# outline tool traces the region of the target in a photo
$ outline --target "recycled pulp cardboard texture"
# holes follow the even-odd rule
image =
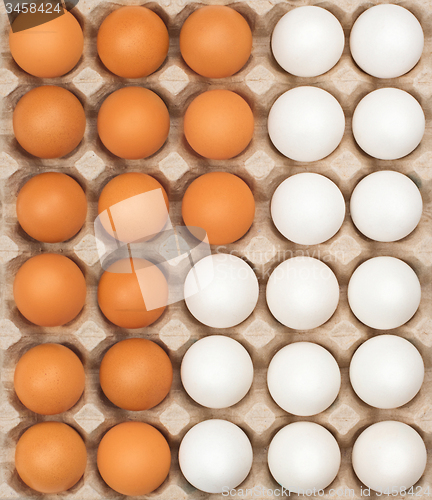
[[[163,500],[221,499],[223,495],[208,495],[193,488],[180,473],[177,456],[179,443],[189,428],[208,418],[224,418],[240,426],[248,435],[254,447],[253,469],[241,488],[277,487],[266,466],[267,447],[275,433],[286,424],[300,419],[284,412],[272,400],[266,388],[266,367],[277,350],[289,343],[307,339],[326,347],[336,358],[342,370],[342,389],[335,403],[322,414],[304,419],[322,424],[334,434],[342,450],[342,468],[332,487],[341,488],[337,497],[326,491],[325,498],[359,498],[360,487],[350,463],[352,445],[361,431],[373,422],[389,419],[399,420],[415,427],[432,451],[432,279],[432,129],[432,4],[429,0],[395,1],[415,13],[423,27],[427,41],[421,61],[411,72],[396,80],[377,80],[365,74],[352,62],[347,44],[340,62],[327,74],[314,78],[296,78],[280,69],[271,55],[269,41],[274,26],[283,14],[295,6],[314,4],[329,9],[342,23],[347,39],[352,25],[361,12],[379,2],[359,0],[310,1],[256,0],[229,4],[245,16],[253,29],[253,53],[247,65],[234,77],[211,82],[193,73],[181,59],[178,42],[179,28],[190,13],[202,4],[180,0],[163,0],[146,4],[163,18],[168,27],[171,41],[168,58],[158,71],[144,80],[124,80],[109,73],[98,60],[95,39],[100,22],[120,4],[97,0],[81,0],[74,12],[85,33],[85,53],[76,68],[64,77],[44,81],[26,74],[12,61],[7,42],[9,27],[3,3],[0,3],[2,67],[0,71],[0,93],[2,97],[0,167],[1,199],[0,246],[1,305],[0,322],[1,373],[0,430],[2,434],[0,498],[42,498],[22,483],[14,469],[14,447],[21,434],[31,425],[42,420],[61,420],[73,426],[84,438],[89,454],[86,474],[71,490],[61,495],[45,497],[90,500],[121,497],[104,484],[96,469],[97,446],[104,433],[115,424],[127,420],[145,421],[157,427],[167,438],[172,450],[172,469],[166,482],[148,497]],[[181,200],[186,187],[198,176],[214,169],[236,173],[250,185],[258,206],[253,228],[239,241],[220,250],[244,257],[255,270],[260,282],[260,298],[254,313],[240,326],[220,331],[202,326],[188,312],[183,302],[171,305],[156,323],[139,331],[118,328],[108,322],[99,311],[96,298],[97,283],[102,271],[96,251],[93,226],[99,193],[111,177],[127,171],[143,171],[156,177],[167,189],[171,202],[170,213],[174,224],[181,224]],[[421,307],[409,323],[393,332],[411,341],[423,355],[427,371],[424,387],[410,403],[397,410],[376,410],[361,402],[349,385],[348,368],[353,352],[365,340],[378,333],[361,324],[349,310],[346,297],[347,283],[354,269],[365,260],[376,255],[391,255],[407,261],[418,274],[422,287]],[[323,245],[306,247],[288,242],[275,229],[269,215],[269,201],[277,185],[289,175],[310,170],[328,176],[340,187],[347,202],[355,185],[365,175],[381,169],[393,169],[409,175],[421,189],[425,209],[417,230],[398,243],[374,243],[357,232],[348,214],[339,233]],[[266,118],[274,100],[288,89],[301,85],[315,85],[328,91],[340,101],[346,116],[346,131],[341,144],[333,154],[319,162],[301,164],[282,157],[271,144],[266,131]],[[294,255],[309,255],[322,259],[334,270],[341,286],[341,300],[335,315],[325,325],[307,333],[298,333],[279,324],[270,314],[265,301],[265,287],[269,274],[280,262]],[[13,276],[26,259],[41,252],[60,252],[77,262],[86,278],[89,293],[83,312],[68,325],[58,328],[40,328],[23,319],[14,303],[12,293]],[[165,348],[174,364],[174,384],[168,397],[156,408],[143,412],[127,412],[114,407],[103,395],[98,384],[98,367],[103,354],[118,340],[138,336],[149,338]],[[73,92],[82,102],[88,119],[85,138],[76,150],[63,159],[42,160],[31,157],[15,141],[12,129],[12,112],[19,98],[32,87],[47,83],[61,85]],[[108,94],[125,85],[141,85],[156,91],[167,104],[171,117],[171,130],[166,145],[150,158],[133,162],[116,158],[103,147],[96,132],[97,109]],[[240,403],[228,409],[208,410],[193,402],[182,389],[178,371],[185,351],[197,339],[216,333],[228,334],[243,344],[252,356],[256,374],[251,391]],[[427,118],[426,134],[420,146],[410,155],[398,161],[380,161],[367,156],[355,144],[351,130],[351,118],[356,105],[370,90],[391,85],[412,93],[421,103]],[[25,409],[13,392],[13,373],[16,362],[25,351],[40,342],[59,342],[73,349],[83,361],[87,376],[85,394],[69,412],[53,417],[41,417]],[[75,178],[85,190],[89,204],[88,222],[72,240],[62,244],[42,244],[31,239],[18,226],[15,211],[16,195],[22,185],[35,174],[52,170],[64,172]],[[256,121],[254,140],[242,154],[229,161],[211,161],[198,157],[186,143],[182,131],[182,115],[194,96],[210,88],[230,88],[244,97],[253,109]],[[419,485],[432,488],[432,459]]]

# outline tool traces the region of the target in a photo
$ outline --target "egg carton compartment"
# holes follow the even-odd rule
[[[8,46],[9,25],[3,2],[0,6],[2,65],[0,71],[1,118],[0,181],[0,347],[2,383],[0,387],[0,499],[59,498],[90,500],[123,497],[106,486],[96,468],[97,445],[105,432],[115,424],[128,420],[145,421],[157,427],[168,440],[173,454],[170,475],[159,489],[145,497],[163,500],[221,500],[224,495],[210,495],[194,489],[179,472],[177,453],[181,439],[194,424],[209,418],[224,418],[240,426],[251,440],[255,454],[251,472],[239,489],[278,488],[267,467],[267,447],[278,430],[290,422],[301,420],[315,421],[332,431],[342,450],[342,466],[336,479],[325,493],[325,500],[360,498],[360,484],[351,467],[351,447],[362,430],[376,421],[395,419],[413,426],[425,440],[430,460],[419,486],[432,495],[432,83],[432,5],[429,0],[392,1],[411,10],[421,22],[425,35],[425,48],[419,64],[402,78],[381,81],[362,72],[352,60],[347,43],[350,29],[361,12],[381,1],[347,0],[319,1],[252,0],[238,3],[177,0],[163,0],[144,4],[162,17],[170,33],[169,55],[160,69],[146,78],[127,81],[108,72],[97,57],[96,35],[103,18],[121,5],[140,3],[126,1],[80,0],[73,12],[83,28],[85,40],[84,54],[75,69],[62,78],[38,79],[23,72],[12,59]],[[186,188],[195,178],[214,169],[237,173],[252,189],[258,209],[251,230],[236,243],[211,250],[240,255],[254,268],[260,283],[260,298],[254,313],[239,326],[221,331],[206,327],[193,318],[182,301],[169,306],[159,320],[145,329],[127,330],[112,325],[101,313],[97,304],[97,284],[102,273],[95,242],[93,223],[97,215],[97,200],[102,189],[111,178],[127,171],[142,171],[155,177],[166,189],[170,199],[170,215],[174,225],[181,225],[181,200]],[[426,368],[425,382],[418,396],[397,410],[379,410],[366,405],[355,395],[349,383],[348,368],[353,353],[360,344],[377,333],[359,322],[348,308],[347,285],[352,272],[362,262],[377,255],[390,255],[406,261],[418,273],[422,288],[422,300],[418,312],[407,324],[390,332],[410,340],[422,354]],[[321,173],[337,183],[349,207],[350,194],[359,180],[371,172],[389,169],[407,174],[419,186],[424,202],[423,216],[414,233],[395,243],[375,243],[356,231],[348,212],[341,230],[325,244],[308,247],[289,242],[273,227],[268,205],[275,188],[289,175],[305,171]],[[346,131],[340,146],[328,157],[315,163],[298,163],[282,156],[270,143],[266,123],[269,109],[278,96],[290,88],[308,84],[328,90],[341,103],[346,117]],[[334,355],[342,370],[342,387],[338,398],[324,413],[311,417],[296,417],[281,410],[271,398],[266,385],[266,369],[273,355],[284,345],[301,340],[319,343]],[[184,64],[179,52],[178,35],[183,22],[192,11],[204,4],[229,4],[247,19],[253,31],[253,54],[244,68],[230,79],[210,80],[198,76]],[[86,305],[78,317],[62,328],[44,328],[28,323],[15,307],[12,291],[13,279],[22,262],[42,252],[59,252],[71,258],[83,271],[88,288]],[[338,310],[325,325],[306,333],[299,333],[278,323],[266,308],[265,289],[269,275],[280,262],[297,255],[316,257],[328,264],[335,273],[342,289]],[[98,370],[103,354],[117,341],[130,337],[150,338],[165,349],[174,365],[174,380],[170,394],[159,406],[145,412],[129,412],[116,407],[102,394],[98,380]],[[61,159],[43,160],[30,156],[17,144],[12,131],[12,112],[20,97],[33,87],[45,84],[61,85],[75,94],[84,106],[88,124],[83,142],[69,155]],[[243,400],[229,409],[211,410],[196,404],[183,390],[178,372],[184,352],[199,338],[217,333],[231,336],[245,346],[254,361],[255,375],[251,390]],[[166,103],[171,116],[171,130],[166,144],[152,157],[142,160],[122,160],[109,153],[98,138],[96,127],[97,111],[108,94],[126,85],[139,85],[155,91]],[[351,120],[356,104],[370,91],[389,85],[408,91],[419,101],[428,119],[422,144],[407,157],[394,161],[382,161],[369,157],[359,149],[352,137]],[[64,421],[76,429],[84,439],[88,452],[88,465],[83,478],[70,490],[61,495],[40,495],[22,483],[13,466],[16,441],[28,427],[42,420]],[[341,61],[329,72],[313,79],[290,76],[277,65],[270,51],[270,36],[276,23],[286,11],[301,5],[318,5],[331,11],[341,22],[347,39]],[[58,342],[71,348],[82,359],[86,373],[85,393],[72,410],[47,418],[30,412],[18,400],[13,389],[13,373],[18,358],[30,348],[43,342]],[[17,224],[15,209],[17,192],[29,178],[43,171],[59,171],[69,174],[82,185],[89,203],[87,222],[75,237],[63,244],[42,244],[30,238]],[[193,98],[210,87],[235,90],[249,102],[255,116],[255,133],[252,142],[242,154],[228,161],[205,160],[194,153],[185,140],[182,127],[183,114]],[[261,498],[278,498],[264,492]],[[253,498],[251,491],[241,498]]]

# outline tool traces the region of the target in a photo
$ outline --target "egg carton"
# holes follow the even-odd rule
[[[123,497],[107,487],[98,473],[96,463],[97,446],[104,433],[115,424],[128,420],[146,421],[161,430],[172,449],[172,467],[166,482],[145,498],[161,500],[221,500],[225,496],[204,494],[190,485],[180,473],[177,450],[185,433],[202,419],[224,418],[240,426],[252,441],[254,457],[251,473],[240,487],[239,498],[275,498],[270,490],[278,487],[267,467],[267,449],[272,438],[281,427],[298,420],[315,421],[333,432],[342,450],[342,464],[339,474],[323,497],[327,500],[358,500],[361,484],[351,468],[351,447],[363,429],[375,422],[390,419],[402,421],[414,427],[425,441],[429,456],[427,469],[414,492],[432,495],[432,191],[432,0],[392,1],[411,10],[420,21],[425,33],[425,48],[419,64],[403,78],[382,81],[366,75],[352,61],[347,42],[340,62],[327,74],[313,78],[297,78],[286,73],[277,65],[270,51],[270,36],[277,21],[290,9],[301,5],[318,5],[331,11],[341,22],[347,39],[356,17],[379,1],[352,0],[312,1],[256,0],[229,4],[247,19],[253,31],[253,54],[244,68],[234,77],[211,81],[197,75],[185,65],[180,55],[178,38],[181,25],[192,11],[204,4],[227,3],[215,1],[162,0],[145,4],[162,17],[170,32],[169,55],[160,69],[149,77],[127,81],[108,72],[97,57],[96,35],[103,18],[121,5],[140,3],[133,1],[80,0],[73,12],[83,27],[85,38],[84,54],[75,69],[64,77],[44,80],[27,75],[14,63],[8,48],[9,25],[4,4],[0,2],[1,94],[0,142],[0,354],[1,358],[0,413],[0,499],[59,498],[93,500]],[[260,298],[254,313],[239,326],[222,330],[210,329],[192,318],[183,301],[170,305],[158,321],[145,329],[125,330],[108,323],[97,306],[97,283],[103,271],[99,262],[93,224],[97,214],[97,200],[102,189],[111,178],[126,171],[141,171],[156,177],[169,193],[172,224],[181,225],[181,200],[187,186],[198,176],[214,169],[237,173],[253,190],[257,207],[254,224],[248,233],[236,243],[211,250],[233,253],[249,261],[260,281]],[[420,393],[410,403],[396,410],[377,410],[363,403],[352,390],[348,376],[349,361],[358,346],[377,332],[363,325],[352,315],[347,302],[347,283],[356,266],[378,254],[401,258],[414,268],[423,287],[419,311],[407,324],[390,332],[410,340],[420,351],[426,364],[426,378]],[[275,189],[287,176],[306,171],[321,173],[336,182],[348,203],[353,187],[368,173],[389,168],[407,174],[420,188],[425,208],[417,230],[396,243],[375,243],[356,231],[348,212],[341,230],[327,243],[310,247],[295,245],[281,236],[270,220],[269,203]],[[340,101],[346,116],[346,132],[340,145],[329,157],[314,163],[301,164],[281,156],[269,141],[265,122],[271,105],[281,93],[299,85],[313,85],[327,90]],[[327,348],[337,360],[342,370],[342,386],[338,398],[325,412],[312,417],[294,417],[276,406],[266,387],[266,369],[273,355],[287,343],[304,340],[315,342]],[[265,302],[265,286],[270,273],[280,262],[299,254],[319,258],[328,264],[337,276],[342,291],[339,306],[333,317],[321,327],[303,334],[285,327],[272,318]],[[172,391],[160,405],[146,412],[129,412],[113,406],[102,393],[98,381],[98,367],[105,352],[117,341],[133,336],[154,340],[168,352],[175,370]],[[41,328],[26,321],[14,305],[12,290],[15,273],[28,258],[43,252],[59,252],[71,258],[82,269],[89,289],[84,309],[71,323],[59,328]],[[45,84],[62,85],[76,95],[84,106],[88,122],[85,137],[76,150],[62,159],[42,160],[30,156],[18,144],[13,135],[12,112],[20,97],[33,87]],[[171,118],[171,130],[165,146],[152,157],[142,160],[121,160],[110,154],[99,140],[96,127],[97,112],[105,97],[124,85],[140,85],[157,92],[167,104]],[[229,335],[245,346],[254,361],[255,375],[251,390],[243,400],[229,409],[211,410],[196,404],[183,390],[178,372],[183,355],[195,340],[214,333]],[[351,118],[356,105],[368,92],[390,85],[410,92],[421,104],[427,119],[426,133],[420,146],[407,157],[394,161],[382,161],[369,157],[356,146],[351,129]],[[88,452],[88,465],[83,478],[71,490],[59,495],[40,495],[22,483],[14,468],[14,448],[19,437],[29,426],[44,420],[64,421],[76,429],[84,439]],[[86,373],[85,394],[70,411],[46,418],[28,411],[18,400],[13,389],[13,370],[22,353],[42,342],[59,342],[71,348],[82,359]],[[86,224],[75,237],[63,244],[46,244],[33,241],[18,225],[15,210],[17,192],[29,178],[43,171],[63,171],[77,180],[86,192],[89,208]],[[235,159],[223,161],[199,158],[186,143],[182,129],[182,117],[193,97],[210,88],[226,88],[239,93],[251,105],[256,121],[254,138],[246,150]]]

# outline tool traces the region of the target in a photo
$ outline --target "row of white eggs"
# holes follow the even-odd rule
[[[305,245],[318,245],[332,238],[340,228],[345,218],[345,203],[342,193],[332,181],[320,174],[306,172],[291,176],[280,184],[273,195],[271,202],[271,216],[276,227],[283,236],[294,243]],[[372,173],[361,180],[355,188],[350,199],[350,214],[353,222],[359,231],[372,240],[383,242],[394,242],[406,237],[416,228],[421,218],[423,206],[421,194],[415,183],[407,176],[395,171],[385,170]]]
[[[345,115],[339,102],[328,92],[320,88],[308,86],[300,86],[287,91],[276,100],[271,109],[268,118],[268,130],[271,141],[281,154],[293,160],[301,162],[312,162],[320,160],[331,154],[341,142],[345,129]],[[362,150],[372,157],[383,160],[395,160],[410,154],[421,142],[425,129],[425,115],[418,101],[408,92],[390,87],[376,90],[366,95],[355,108],[352,120],[352,129],[355,140]]]
[[[397,5],[386,4],[374,6],[365,11],[355,22],[350,34],[350,48],[353,59],[363,71],[377,78],[396,78],[410,71],[418,62],[422,54],[424,43],[424,36],[422,28],[416,17],[409,10]],[[303,77],[314,77],[325,73],[337,64],[343,52],[345,39],[343,29],[337,18],[327,10],[314,6],[305,6],[291,10],[280,19],[273,32],[271,43],[274,57],[282,68],[293,75]]]
[[[187,307],[193,316],[204,325],[214,328],[228,328],[236,326],[248,318],[255,308],[259,295],[259,287],[257,278],[252,268],[242,258],[229,254],[217,253],[203,258],[195,264],[186,277],[184,288],[184,296]],[[324,324],[332,317],[338,306],[340,293],[338,281],[332,270],[323,262],[315,258],[303,256],[287,259],[276,267],[270,276],[267,284],[266,295],[267,304],[273,316],[286,327],[301,331],[311,330]],[[348,285],[348,300],[350,308],[359,321],[373,329],[386,330],[397,328],[409,321],[418,309],[421,298],[421,288],[419,280],[413,269],[402,260],[388,256],[378,256],[365,261],[353,272]]]
[[[401,337],[393,335],[382,335],[373,337],[362,344],[356,351],[351,361],[349,373],[351,384],[358,397],[370,406],[381,409],[393,409],[405,405],[417,395],[423,383],[425,370],[422,356],[412,343]],[[312,416],[325,411],[337,398],[341,385],[341,376],[339,366],[331,353],[318,344],[303,341],[289,344],[278,351],[271,360],[267,374],[267,385],[272,398],[285,411],[297,416]],[[237,403],[245,397],[253,382],[254,368],[250,355],[240,343],[229,337],[218,335],[210,335],[194,343],[185,354],[181,367],[181,380],[186,391],[193,400],[204,407],[216,409],[227,408]]]
[[[411,343],[399,336],[383,335],[371,339],[360,346],[351,361],[350,377],[354,390],[365,402],[380,408],[393,408],[405,404],[416,395],[423,381],[424,367],[421,355]],[[336,398],[340,388],[340,371],[334,358],[327,350],[314,343],[299,342],[287,345],[275,354],[268,368],[267,381],[271,395],[282,408],[295,415],[308,416],[325,410]],[[249,472],[252,462],[252,446],[243,431],[231,423],[219,420],[209,420],[201,423],[191,429],[182,441],[179,452],[179,462],[183,473],[190,483],[202,490],[214,493],[234,488],[243,481]],[[253,365],[247,352],[236,340],[221,336],[210,336],[196,342],[185,354],[181,368],[181,378],[186,391],[197,402],[207,407],[218,408],[233,405],[246,394],[252,381]],[[273,477],[285,488],[293,492],[305,490],[320,490],[328,486],[336,477],[340,464],[340,452],[336,439],[324,428],[311,422],[298,422],[287,426],[278,432],[271,442],[268,454],[268,464]],[[353,450],[353,465],[356,473],[363,483],[376,490],[409,487],[416,482],[424,471],[426,460],[425,447],[420,437],[413,429],[399,422],[383,422],[367,429],[358,439]],[[389,465],[386,459],[389,453],[396,454],[396,461]]]
[[[366,428],[357,439],[352,449],[352,463],[354,471],[361,482],[380,496],[401,496],[418,493],[412,487],[421,477],[426,467],[427,455],[425,444],[420,435],[410,426],[398,421],[381,421]],[[250,441],[244,431],[234,424],[225,420],[214,419],[200,422],[188,431],[180,444],[179,453],[179,463],[182,473],[193,486],[208,493],[220,493],[231,498],[241,495],[242,488],[235,490],[247,477],[252,467],[253,451]],[[269,446],[267,460],[270,471],[275,480],[287,491],[282,494],[281,489],[274,491],[274,496],[284,496],[295,493],[305,496],[324,496],[324,491],[334,480],[338,474],[341,463],[341,452],[335,437],[324,427],[313,422],[299,421],[285,426],[274,436]],[[371,496],[366,487],[359,496]],[[254,490],[257,496],[263,492]]]

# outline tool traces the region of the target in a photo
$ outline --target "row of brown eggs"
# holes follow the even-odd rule
[[[21,98],[15,108],[13,116],[13,127],[15,136],[18,142],[28,153],[40,158],[60,158],[72,152],[82,141],[86,127],[86,119],[84,109],[76,96],[64,88],[51,85],[47,85],[31,89]],[[164,102],[154,91],[141,87],[130,86],[119,89],[108,96],[100,107],[97,124],[100,139],[107,149],[115,156],[126,159],[142,159],[154,155],[164,144],[170,131],[170,118],[168,110]],[[195,98],[186,111],[184,119],[184,133],[191,147],[201,156],[214,159],[227,159],[237,156],[247,147],[252,138],[254,130],[254,120],[252,111],[248,103],[237,93],[222,89],[204,92]]]
[[[32,75],[42,78],[53,78],[63,76],[74,68],[80,60],[84,46],[84,37],[79,23],[71,13],[47,2],[39,5],[31,3],[17,9],[19,13],[13,22],[9,38],[10,50],[15,61],[22,69]],[[221,78],[230,76],[239,71],[249,59],[252,48],[252,35],[250,27],[244,17],[235,10],[225,6],[205,6],[192,13],[182,27],[180,38],[180,47],[183,58],[190,67],[200,75],[211,78]],[[150,9],[140,6],[124,6],[116,10],[106,17],[99,29],[97,40],[98,55],[108,70],[120,77],[131,79],[143,78],[155,72],[163,63],[167,56],[169,47],[169,36],[167,28],[161,18]]]

